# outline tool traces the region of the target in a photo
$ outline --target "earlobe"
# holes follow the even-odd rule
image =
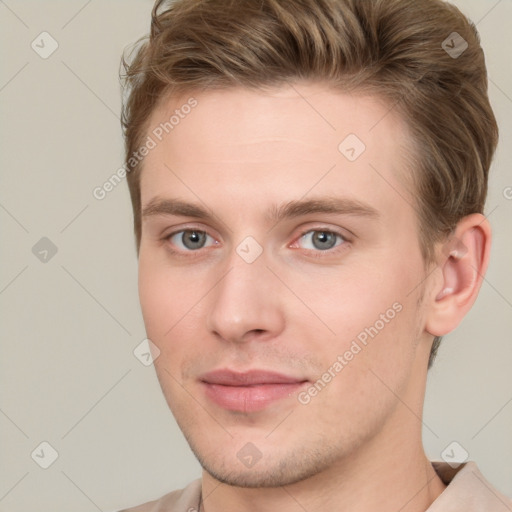
[[[480,214],[473,214],[462,219],[457,226],[453,233],[443,245],[438,261],[438,266],[441,271],[441,279],[433,293],[425,328],[428,333],[435,336],[443,336],[454,330],[475,302],[488,264],[490,250],[491,234],[490,226],[486,218]]]

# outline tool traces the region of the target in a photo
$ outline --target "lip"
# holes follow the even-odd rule
[[[246,412],[254,412],[263,410],[276,401],[288,398],[307,382],[305,379],[262,370],[252,370],[244,372],[237,372],[227,369],[223,369],[206,373],[199,378],[200,382],[207,397],[219,406],[230,411]]]

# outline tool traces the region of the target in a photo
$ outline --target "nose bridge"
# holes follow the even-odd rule
[[[212,291],[207,314],[207,327],[209,331],[215,333],[223,339],[238,342],[246,341],[249,332],[259,331],[260,336],[265,335],[271,337],[277,334],[283,329],[284,319],[279,297],[278,284],[274,276],[267,267],[267,259],[261,248],[257,247],[254,240],[245,239],[233,250],[228,262],[228,270],[218,282]]]

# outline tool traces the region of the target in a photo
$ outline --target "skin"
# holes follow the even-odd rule
[[[164,199],[177,199],[207,208],[210,219],[152,211],[143,217],[139,262],[139,292],[147,334],[160,352],[154,364],[165,398],[203,469],[204,508],[209,512],[259,510],[306,511],[424,511],[445,488],[426,457],[422,444],[422,414],[429,352],[434,335],[443,335],[455,328],[475,300],[488,260],[490,229],[484,217],[476,214],[462,220],[451,239],[436,249],[437,260],[428,268],[420,251],[414,195],[408,191],[404,141],[408,140],[407,126],[376,97],[347,95],[318,83],[300,83],[264,92],[233,89],[195,93],[197,107],[145,157],[141,177],[142,211]],[[241,372],[253,369],[271,370],[307,381],[299,390],[259,411],[229,411],[209,399],[199,378],[206,372],[224,367]],[[272,222],[265,213],[271,205],[326,196],[340,198],[370,207],[376,214],[317,212]],[[299,402],[298,393],[307,390],[348,350],[359,334],[380,320],[395,303],[401,310],[306,404]],[[348,134],[356,134],[367,149],[352,163],[337,148]],[[171,98],[152,113],[150,128],[164,121],[190,97]],[[249,264],[236,251],[247,236],[253,237],[262,249],[261,255]],[[236,455],[249,442],[253,454],[262,457],[250,468]],[[330,230],[342,236],[327,237],[336,243],[328,250],[312,237]],[[185,229],[205,231],[203,247]]]

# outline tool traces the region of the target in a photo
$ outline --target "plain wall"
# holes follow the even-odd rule
[[[120,108],[119,63],[122,50],[148,32],[152,0],[68,1],[8,1],[0,3],[0,40],[3,48],[0,81],[1,150],[0,219],[2,232],[0,278],[1,331],[0,460],[0,511],[19,512],[46,510],[62,512],[110,511],[151,500],[200,476],[200,468],[176,425],[163,398],[152,366],[145,367],[132,352],[145,336],[137,292],[137,262],[133,239],[131,207],[126,182],[122,182],[100,201],[92,193],[123,165],[123,146],[119,118]],[[478,24],[488,64],[491,100],[501,129],[501,142],[492,168],[486,212],[494,230],[492,259],[478,301],[459,328],[444,339],[436,364],[430,372],[424,416],[424,440],[428,455],[435,460],[453,440],[463,446],[485,475],[501,491],[512,496],[512,389],[510,371],[512,360],[512,279],[510,268],[512,249],[512,172],[512,69],[510,61],[512,1],[460,0],[455,3]],[[30,455],[45,440],[58,451],[58,459],[47,469],[42,469]],[[45,30],[60,46],[45,60],[30,45]]]

